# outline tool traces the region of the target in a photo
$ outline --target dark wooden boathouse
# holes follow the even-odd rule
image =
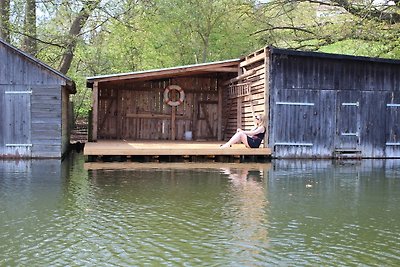
[[[22,158],[60,158],[68,150],[70,133],[69,128],[70,109],[69,95],[75,93],[75,85],[73,81],[64,75],[29,55],[0,39],[0,157]]]
[[[269,67],[270,121],[268,145],[272,148],[274,157],[288,158],[293,157],[317,157],[321,158],[340,157],[385,158],[400,157],[400,60],[394,60],[300,51],[270,48],[268,61]]]
[[[127,155],[131,154],[166,155],[265,155],[280,158],[325,158],[344,157],[387,158],[400,157],[400,112],[400,60],[394,60],[311,52],[306,52],[266,47],[240,59],[164,69],[93,77],[87,79],[88,87],[93,89],[92,142],[85,146],[85,155]],[[264,112],[268,117],[266,138],[260,149],[249,149],[239,146],[224,150],[218,150],[217,145],[230,137],[238,127],[248,129],[254,125],[254,115]],[[114,143],[106,144],[112,138]],[[120,145],[115,144],[119,139]]]

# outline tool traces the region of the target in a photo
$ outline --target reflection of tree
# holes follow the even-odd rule
[[[260,171],[256,171],[247,169],[224,169],[223,172],[229,175],[232,187],[232,200],[229,204],[230,215],[232,220],[232,229],[233,241],[237,241],[238,250],[255,257],[255,254],[259,254],[260,247],[265,247],[267,239],[267,224],[266,211],[268,202],[267,201],[264,188],[260,174]]]

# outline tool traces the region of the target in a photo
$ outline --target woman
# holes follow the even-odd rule
[[[219,147],[221,148],[227,148],[232,146],[232,144],[238,143],[242,142],[246,147],[251,148],[258,148],[264,138],[266,130],[265,123],[265,115],[256,115],[255,118],[257,125],[256,127],[249,131],[245,131],[239,128],[236,133],[232,136],[230,140],[224,144]]]

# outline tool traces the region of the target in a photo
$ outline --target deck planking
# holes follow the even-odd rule
[[[247,148],[242,144],[238,144],[234,145],[230,148],[222,149],[219,146],[223,143],[219,142],[187,141],[162,141],[150,140],[146,141],[112,140],[103,140],[96,142],[89,142],[85,144],[84,151],[84,156],[264,156],[268,157],[271,156],[271,148],[259,148],[253,149]]]

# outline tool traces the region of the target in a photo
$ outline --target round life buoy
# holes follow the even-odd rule
[[[184,102],[185,96],[183,89],[180,86],[176,85],[168,85],[164,91],[164,102],[169,105],[172,106],[177,106]],[[169,97],[169,92],[172,90],[177,90],[179,94],[179,99],[175,101],[172,101]]]

